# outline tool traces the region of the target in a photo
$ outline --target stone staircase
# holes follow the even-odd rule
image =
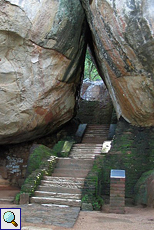
[[[82,143],[87,143],[85,144],[89,143],[102,144],[106,139],[107,141],[107,138],[109,130],[110,125],[106,124],[98,125],[89,124],[91,125],[88,125],[84,136],[83,135]]]
[[[102,149],[103,143],[107,138],[109,127],[109,125],[88,125],[83,138],[82,143],[78,144],[74,144],[71,150],[69,157],[65,158],[59,158],[56,167],[52,176],[44,176],[43,180],[41,181],[41,185],[39,186],[37,191],[35,191],[35,196],[30,199],[31,203],[46,204],[54,206],[64,206],[81,207],[81,192],[84,185],[84,181],[88,173],[92,167],[95,156],[101,153]]]
[[[11,204],[14,200],[14,198],[15,194],[20,190],[11,186],[10,185],[9,180],[5,179],[4,180],[1,174],[0,175],[0,204]]]
[[[0,206],[1,208],[1,204],[12,204],[14,200],[15,195],[20,192],[20,189],[16,187],[11,186],[7,184],[8,185],[4,184],[6,185],[0,183]]]
[[[95,158],[95,155],[97,155],[101,153],[102,148],[102,144],[85,143],[83,144],[74,144],[72,149],[70,157],[75,159],[79,159],[86,160],[84,159],[90,160]]]

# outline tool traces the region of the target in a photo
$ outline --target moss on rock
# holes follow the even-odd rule
[[[100,156],[98,156],[94,161],[94,162],[93,166],[91,170],[88,174],[85,180],[84,187],[82,191],[82,203],[92,204],[93,210],[100,210],[104,202],[101,196],[101,188],[102,170],[102,164],[103,158]]]
[[[153,197],[151,198],[148,193],[149,193],[148,189],[149,186],[151,181],[154,180],[154,170],[150,170],[150,171],[143,173],[139,180],[137,182],[135,186],[135,204],[149,205],[148,204],[148,199],[153,200],[154,200],[154,192],[153,190],[149,192],[153,194]],[[149,188],[149,189],[153,189],[151,188]]]
[[[126,171],[126,197],[134,198],[134,188],[138,180],[144,172],[154,169],[154,135],[153,128],[146,128],[136,127],[129,124],[126,121],[122,120],[118,122],[115,135],[110,152],[104,156],[103,166],[103,192],[102,190],[103,195],[109,195],[110,185],[110,169],[120,169]]]
[[[33,145],[30,150],[30,153],[27,166],[27,171],[26,176],[29,176],[30,174],[41,166],[42,162],[46,161],[51,155],[57,156],[56,155],[52,150],[52,149],[49,148],[43,145]]]

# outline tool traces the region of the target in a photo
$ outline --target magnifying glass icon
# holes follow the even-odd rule
[[[8,211],[4,213],[3,218],[6,223],[12,223],[16,228],[18,225],[15,221],[15,216],[13,212],[9,211]]]

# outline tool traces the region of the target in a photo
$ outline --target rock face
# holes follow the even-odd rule
[[[94,54],[96,63],[100,73],[109,90],[118,118],[122,117],[131,124],[138,126],[154,126],[154,28],[154,15],[153,13],[154,5],[153,1],[149,0],[69,0],[0,0],[0,101],[0,144],[15,143],[36,138],[49,133],[68,121],[72,118],[76,107],[76,99],[83,70],[84,59],[87,40],[86,32],[87,26],[85,18],[85,12],[92,35],[89,45]]]
[[[147,172],[146,172],[142,174],[142,175],[138,181],[135,187],[135,193],[136,191],[135,198],[135,203],[138,205],[146,205],[150,207],[154,208],[154,170],[152,170]]]
[[[84,11],[79,1],[75,0],[61,0],[57,1],[53,0],[7,0],[9,1],[1,0],[0,3],[0,102],[0,144],[20,142],[38,137],[49,133],[72,118],[74,111],[76,96],[76,90],[82,73],[86,44],[86,40],[85,35],[86,31]]]
[[[103,104],[105,104],[110,101],[110,97],[107,89],[103,81],[83,81],[83,84],[82,84],[80,97],[84,100],[91,101],[100,101],[105,103]]]
[[[87,18],[92,34],[91,50],[94,51],[99,72],[106,83],[111,95],[118,118],[121,116],[130,123],[137,126],[154,126],[154,47],[154,16],[153,12],[154,6],[154,2],[150,0],[105,0],[81,0],[83,6],[85,10]]]

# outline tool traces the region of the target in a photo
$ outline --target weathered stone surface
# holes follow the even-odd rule
[[[111,101],[111,99],[107,89],[103,81],[83,81],[83,83],[81,89],[81,97],[83,100],[92,101],[100,101],[105,104]]]
[[[76,207],[62,206],[44,205],[33,204],[29,205],[18,205],[19,209],[20,207],[22,212],[21,222],[25,222],[29,223],[38,224],[53,225],[66,228],[73,228],[74,225],[79,214],[80,208]],[[33,213],[33,216],[30,214]]]
[[[96,61],[99,71],[109,90],[117,113],[118,119],[121,115],[125,120],[134,125],[141,126],[150,126],[154,125],[154,64],[153,60],[154,54],[154,14],[153,16],[154,3],[149,0],[121,0],[71,0],[41,0],[43,1],[35,0],[0,0],[0,101],[0,144],[12,143],[16,143],[42,136],[51,132],[72,118],[75,109],[78,85],[82,74],[86,43],[86,28],[85,15],[81,3],[84,7],[89,25],[92,32],[92,38],[89,44],[94,52]]]
[[[143,173],[154,169],[154,129],[150,127],[143,127],[145,128],[133,126],[128,123],[123,119],[121,118],[116,127],[115,134],[112,142],[110,151],[106,155],[103,159],[103,172],[104,178],[102,184],[102,193],[105,195],[109,195],[110,184],[110,180],[109,176],[110,174],[110,170],[115,168],[127,171],[126,172],[126,197],[134,198],[134,188],[137,182]]]
[[[21,194],[20,195],[20,205],[25,204],[29,204],[29,194],[27,193],[23,193]]]
[[[150,207],[154,208],[154,170],[153,170],[146,172],[142,174],[142,175],[138,181],[135,187],[135,192],[136,192],[135,196],[135,200],[136,204],[140,204],[149,206]]]
[[[0,175],[1,175],[3,179],[7,179],[8,178],[7,173],[7,168],[5,166],[1,166],[0,169]]]
[[[91,203],[82,203],[81,207],[82,211],[93,211],[93,208]]]
[[[85,17],[84,12],[79,1],[75,0],[61,0],[57,1],[53,0],[27,0],[1,0],[0,3],[0,101],[0,144],[20,142],[38,137],[49,133],[72,118],[74,112],[76,91],[82,72],[85,49]]]
[[[94,50],[99,71],[104,79],[110,92],[118,118],[122,116],[129,122],[134,125],[141,126],[150,126],[154,125],[154,61],[153,63],[154,55],[154,40],[153,36],[154,32],[154,16],[153,12],[154,6],[154,2],[149,0],[121,0],[123,1],[115,0],[81,0],[81,1],[86,12],[87,18],[92,34],[92,42],[91,49]]]
[[[89,81],[85,80],[82,85],[81,90],[80,96],[81,100],[79,100],[79,109],[77,114],[77,118],[79,118],[82,123],[97,124],[106,124],[111,122],[111,118],[113,110],[113,104],[111,98],[107,89],[103,81]]]

